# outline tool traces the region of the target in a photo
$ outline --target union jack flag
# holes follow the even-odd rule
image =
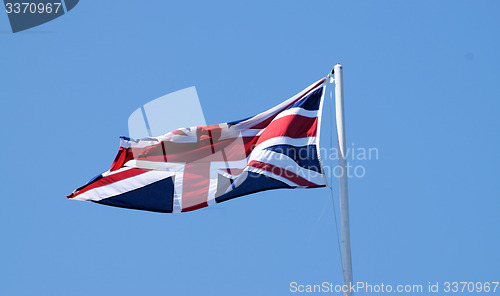
[[[122,136],[119,151],[110,169],[76,190],[67,197],[71,199],[90,201],[111,206],[160,212],[187,212],[256,192],[273,189],[286,188],[314,188],[326,186],[319,151],[319,134],[325,83],[325,79],[321,79],[294,96],[271,109],[257,115],[242,120],[214,125],[178,129],[161,136],[136,140]]]

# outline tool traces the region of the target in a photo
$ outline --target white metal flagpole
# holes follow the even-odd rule
[[[345,131],[344,108],[343,79],[342,66],[338,64],[334,67],[335,91],[335,100],[336,118],[339,152],[339,181],[340,203],[341,225],[341,245],[343,277],[344,285],[350,288],[351,282],[353,286],[354,284],[352,281],[352,267],[351,256],[350,235],[349,216],[348,191],[347,153]],[[350,289],[346,293],[347,296],[352,296]]]

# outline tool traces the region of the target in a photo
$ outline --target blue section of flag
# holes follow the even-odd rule
[[[252,117],[248,117],[244,119],[240,120],[233,121],[226,123],[229,125],[234,125],[241,122],[245,121],[252,118],[253,117],[255,116],[250,116]]]
[[[302,108],[306,110],[319,110],[320,103],[322,94],[322,88],[319,88],[290,106],[287,109],[298,107]]]
[[[264,175],[251,172],[248,172],[248,176],[243,183],[237,186],[231,191],[216,198],[217,203],[225,201],[241,196],[262,191],[274,189],[285,188],[294,188],[282,182]]]
[[[164,179],[143,187],[127,192],[123,194],[104,199],[96,202],[101,204],[118,207],[145,210],[157,212],[171,213],[173,210],[173,200],[174,188],[173,177]]]
[[[304,168],[321,173],[321,164],[320,164],[316,145],[310,145],[299,147],[294,146],[290,145],[276,145],[264,149],[269,150],[275,152],[283,154],[294,160],[298,165]]]

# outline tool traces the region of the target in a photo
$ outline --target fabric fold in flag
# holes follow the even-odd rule
[[[94,202],[118,207],[168,213],[187,212],[249,194],[272,189],[289,188],[317,188],[326,186],[319,151],[319,129],[324,92],[325,79],[321,79],[291,98],[269,110],[243,120],[207,126],[181,128],[160,136],[137,140],[126,137],[121,138],[119,151],[109,170],[96,177],[70,194],[67,198]]]

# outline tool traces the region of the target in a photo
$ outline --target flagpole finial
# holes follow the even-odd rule
[[[332,70],[330,74],[334,74],[335,72],[335,67],[340,66],[341,69],[342,67],[340,63],[337,63]]]

